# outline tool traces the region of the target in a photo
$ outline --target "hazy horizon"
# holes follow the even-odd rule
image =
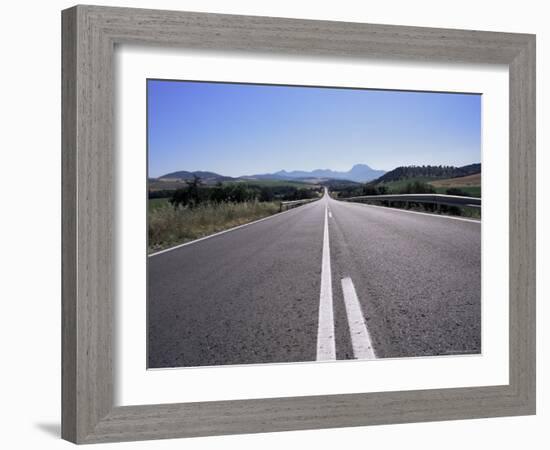
[[[341,170],[337,170],[326,167],[319,167],[312,169],[303,169],[299,168],[293,169],[284,168],[269,172],[267,171],[252,173],[245,173],[238,175],[229,175],[205,168],[191,169],[181,168],[168,171],[156,177],[151,176],[150,178],[158,178],[171,173],[183,171],[190,172],[212,172],[224,176],[230,176],[235,178],[258,175],[273,174],[280,172],[292,173],[293,172],[310,172],[318,170],[325,171],[330,170],[334,172],[347,172],[357,165],[365,165],[374,170],[384,170],[386,173],[400,166],[394,167],[388,170],[374,167],[366,163],[356,163],[347,169]],[[460,166],[454,166],[456,167],[460,167],[472,164],[481,164],[480,160],[475,162],[467,163]],[[423,164],[425,165],[437,166],[441,165],[444,166],[447,164]],[[414,165],[412,164],[408,166]]]
[[[154,80],[148,80],[148,177],[155,178],[176,171],[207,171],[233,177],[289,171],[331,170],[341,172],[349,171],[355,164],[364,164],[373,169],[389,171],[399,166],[431,165],[463,166],[481,161],[481,96],[476,94],[439,93],[240,84]]]

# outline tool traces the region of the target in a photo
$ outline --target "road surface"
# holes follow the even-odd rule
[[[223,234],[150,256],[148,260],[148,364],[150,368],[237,364],[271,363],[342,359],[359,359],[481,353],[481,279],[480,222],[346,202],[338,202],[326,194],[322,199]]]

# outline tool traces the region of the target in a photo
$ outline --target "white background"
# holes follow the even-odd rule
[[[73,4],[64,0],[11,2],[3,5],[1,33],[3,64],[1,75],[2,173],[3,213],[0,222],[0,235],[2,239],[1,296],[3,306],[0,339],[2,346],[2,366],[0,392],[3,429],[2,446],[8,448],[69,448],[69,444],[59,439],[60,391],[60,10]],[[550,38],[544,2],[526,0],[519,2],[464,0],[458,3],[431,1],[389,1],[372,3],[361,1],[248,1],[244,0],[148,1],[121,1],[100,3],[113,5],[337,20],[537,33],[537,53],[538,203],[538,230],[550,227],[548,210],[543,209],[550,182],[541,175],[549,169],[548,158],[541,150],[548,144],[547,131],[542,125],[550,121],[548,87],[548,49],[545,44]],[[550,399],[545,378],[549,354],[544,342],[549,333],[541,328],[550,318],[542,299],[549,296],[547,277],[543,279],[548,267],[548,234],[538,233],[538,416],[308,431],[268,434],[120,444],[116,448],[181,448],[184,444],[188,449],[311,447],[330,448],[354,445],[365,447],[441,449],[488,448],[510,449],[523,448],[543,448],[543,438],[548,439],[547,425],[550,419]]]
[[[508,70],[501,66],[448,65],[374,60],[366,61],[338,61],[323,59],[272,58],[262,55],[198,54],[179,50],[159,51],[151,47],[121,46],[116,53],[116,96],[117,200],[119,205],[116,234],[118,270],[117,276],[115,337],[115,402],[119,405],[146,404],[367,392],[508,384],[508,285],[499,281],[508,278],[508,196],[502,194],[508,190],[508,147]],[[146,343],[146,212],[143,197],[135,193],[146,191],[146,135],[135,131],[146,128],[146,110],[145,81],[146,77],[168,79],[182,79],[389,88],[482,93],[482,148],[484,214],[482,228],[482,356],[424,357],[329,363],[275,364],[190,368],[174,370],[144,370]]]

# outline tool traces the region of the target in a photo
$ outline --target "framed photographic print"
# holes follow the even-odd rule
[[[63,12],[63,438],[79,443],[199,436],[530,414],[535,413],[535,41],[533,35],[86,6],[76,6]]]

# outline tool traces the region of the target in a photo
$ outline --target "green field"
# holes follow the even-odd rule
[[[468,176],[445,179],[437,179],[429,183],[436,188],[437,193],[446,193],[447,189],[454,188],[459,189],[464,192],[473,197],[481,197],[481,173],[469,175]]]
[[[388,190],[388,194],[398,194],[402,190],[406,188],[408,184],[416,182],[427,183],[436,179],[432,177],[412,177],[395,181],[380,183],[376,186],[385,186]]]
[[[280,212],[280,202],[260,202],[254,201],[238,203],[206,203],[193,208],[182,207],[174,208],[166,199],[149,199],[148,222],[148,249],[150,253],[177,245],[262,218]]]
[[[166,206],[170,206],[171,208],[171,205],[169,201],[171,199],[167,198],[155,198],[151,199],[148,199],[148,205],[149,211],[158,209]]]
[[[398,194],[402,190],[410,183],[418,182],[425,183],[432,185],[438,194],[446,194],[448,189],[455,188],[459,189],[464,192],[473,197],[481,197],[481,185],[470,185],[463,182],[463,178],[467,178],[465,177],[453,179],[444,179],[429,177],[410,177],[412,178],[403,179],[396,181],[378,184],[378,186],[385,186],[388,190],[388,194]]]

